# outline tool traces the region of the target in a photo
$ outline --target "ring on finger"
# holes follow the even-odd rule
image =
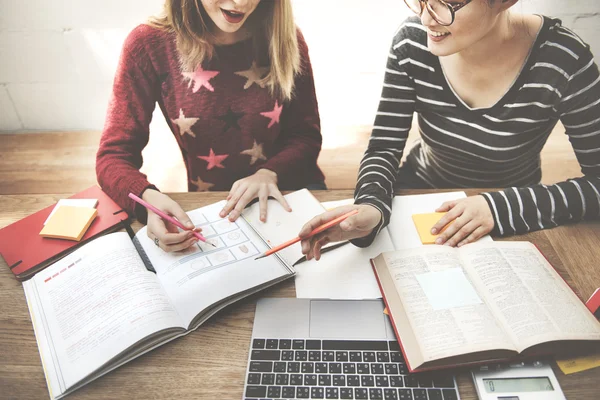
[[[159,246],[159,238],[157,237],[156,238],[155,236],[154,243],[158,248]]]

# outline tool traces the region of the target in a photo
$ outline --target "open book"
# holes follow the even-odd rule
[[[220,202],[188,212],[195,225],[202,227],[203,234],[216,248],[201,242],[184,252],[166,253],[148,238],[145,226],[132,238],[125,232],[114,233],[95,239],[36,275],[23,284],[51,397],[60,398],[115,368],[156,347],[194,330],[219,310],[241,298],[293,276],[292,264],[302,257],[300,249],[256,260],[256,256],[269,249],[271,240],[275,245],[298,234],[299,227],[290,228],[306,221],[324,210],[318,201],[306,190],[287,195],[288,200],[296,210],[292,213],[279,214],[275,211],[269,213],[267,223],[258,223],[254,216],[256,204],[247,209],[243,217],[232,223],[217,216],[226,202]]]
[[[351,245],[323,254],[320,261],[313,260],[299,264],[296,269],[297,273],[295,280],[297,297],[302,298],[355,299],[366,299],[381,298],[381,293],[370,265],[370,260],[384,252],[426,246],[421,244],[420,238],[412,218],[413,214],[433,212],[446,201],[468,197],[464,191],[440,193],[402,196],[395,196],[393,200],[392,214],[389,225],[381,230],[371,245],[365,248],[359,248]],[[340,206],[354,203],[353,198],[345,200],[323,203],[325,208],[330,209]],[[490,235],[486,235],[478,240],[492,242]]]
[[[410,371],[418,371],[510,359],[514,357],[556,353],[558,347],[567,352],[569,348],[596,345],[600,339],[600,324],[534,245],[528,242],[479,242],[456,248],[436,245],[385,253],[372,260],[372,265],[381,288],[395,330]]]

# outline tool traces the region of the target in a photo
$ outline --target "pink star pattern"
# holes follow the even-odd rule
[[[179,127],[180,135],[182,136],[186,133],[195,138],[196,137],[194,133],[191,128],[200,118],[186,118],[184,114],[182,108],[180,111],[179,118],[171,121]]]
[[[265,160],[267,159],[264,154],[263,151],[263,144],[258,144],[255,140],[251,149],[243,150],[240,154],[248,155],[251,157],[250,164],[251,165],[252,165],[259,160]]]
[[[190,80],[188,86],[189,88],[193,84],[193,93],[196,93],[202,87],[204,87],[210,91],[214,93],[214,87],[208,82],[214,77],[219,74],[219,71],[204,71],[200,65],[195,72],[183,72],[182,75],[186,78]]]
[[[276,100],[274,108],[272,111],[264,112],[260,113],[261,115],[271,119],[270,124],[269,122],[268,128],[272,127],[275,123],[279,123],[283,105],[280,106]]]
[[[191,180],[190,182],[197,188],[196,191],[199,192],[207,191],[212,187],[215,185],[213,183],[205,182],[199,177],[198,176],[196,180]]]
[[[212,148],[211,148],[208,156],[198,156],[198,158],[203,160],[207,162],[208,163],[207,168],[207,170],[211,170],[211,169],[216,167],[219,168],[226,168],[220,163],[223,161],[229,156],[227,155],[216,155],[213,150]]]

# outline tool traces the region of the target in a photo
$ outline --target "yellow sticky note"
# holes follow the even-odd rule
[[[61,206],[48,220],[40,233],[41,237],[63,239],[78,241],[82,238],[92,222],[97,215],[97,209],[88,207],[68,206]]]
[[[556,359],[557,364],[564,374],[570,374],[598,367],[600,367],[600,354],[593,354],[591,355],[578,357],[567,359]]]
[[[440,233],[442,233],[449,225],[442,228],[441,232],[435,235],[431,234],[431,230],[434,225],[447,213],[444,212],[435,213],[416,214],[412,215],[412,218],[421,240],[422,244],[434,244],[436,239]]]
[[[389,315],[389,312],[387,308],[388,307],[384,308],[383,313],[387,315]]]

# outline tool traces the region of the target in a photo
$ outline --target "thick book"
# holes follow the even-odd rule
[[[56,204],[47,207],[12,224],[0,229],[0,254],[11,271],[17,279],[22,281],[28,279],[36,273],[85,243],[98,236],[121,228],[129,222],[127,213],[97,186],[93,186],[68,198],[70,199],[97,199],[97,215],[79,242],[74,241],[41,237],[40,233],[48,217],[52,212]]]
[[[111,233],[93,240],[37,274],[23,284],[51,397],[59,399],[106,373],[158,346],[193,331],[219,310],[240,299],[293,276],[295,272],[292,265],[302,258],[301,249],[256,260],[258,255],[284,240],[293,232],[297,234],[302,223],[324,210],[309,191],[303,190],[286,196],[294,212],[280,212],[275,204],[270,204],[267,223],[262,223],[255,218],[258,204],[252,205],[234,223],[218,216],[226,202],[221,202],[187,212],[194,224],[202,228],[202,233],[215,248],[201,241],[183,252],[166,253],[149,238],[145,226],[134,236],[125,232]]]
[[[545,355],[567,354],[586,348],[597,348],[600,343],[600,324],[538,249],[530,242],[479,242],[456,248],[435,245],[398,251],[383,253],[371,261],[409,370],[413,372]]]

